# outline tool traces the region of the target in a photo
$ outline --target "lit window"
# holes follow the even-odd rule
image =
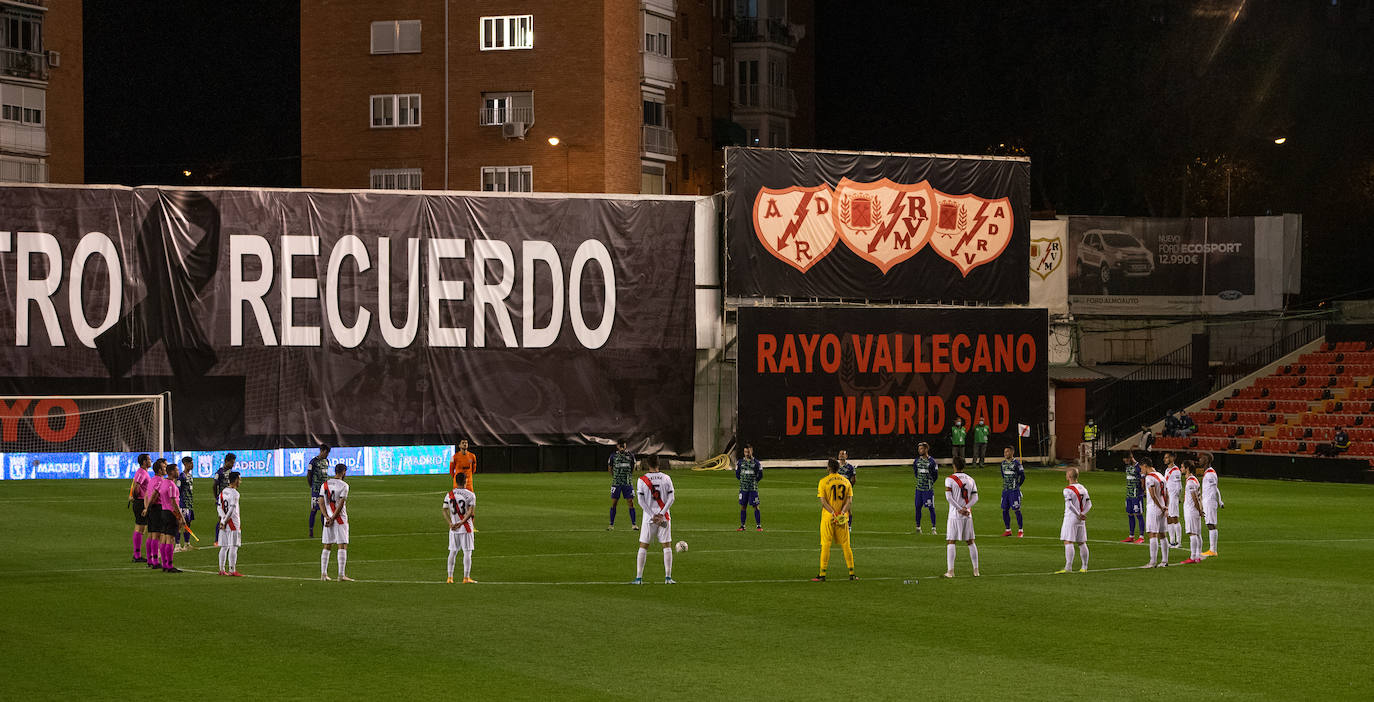
[[[511,16],[501,16],[483,17],[479,20],[480,34],[480,47],[482,51],[493,50],[533,49],[533,15],[513,15]]]
[[[482,93],[483,102],[479,115],[479,124],[486,126],[501,125],[510,122],[520,122],[531,125],[534,121],[532,92],[522,92]]]

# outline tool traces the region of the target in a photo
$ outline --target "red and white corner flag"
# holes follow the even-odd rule
[[[1029,425],[1018,423],[1017,426],[1018,432],[1018,436],[1023,437],[1030,437],[1030,429]]]

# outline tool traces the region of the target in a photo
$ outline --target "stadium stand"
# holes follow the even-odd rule
[[[1156,441],[1155,450],[1197,450],[1246,452],[1264,454],[1313,456],[1320,445],[1330,443],[1337,427],[1344,427],[1351,443],[1343,457],[1370,459],[1374,464],[1374,342],[1325,342],[1318,351],[1302,354],[1295,363],[1285,364],[1247,386],[1233,390],[1229,398],[1212,400],[1205,408],[1192,413],[1200,428],[1192,437],[1161,437]]]

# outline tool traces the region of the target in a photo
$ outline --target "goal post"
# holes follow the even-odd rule
[[[0,453],[161,452],[170,444],[171,392],[152,395],[18,395],[0,396]]]

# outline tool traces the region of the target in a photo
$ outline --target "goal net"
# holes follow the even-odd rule
[[[170,392],[159,395],[82,395],[0,396],[0,453],[155,452],[163,451],[170,410]]]

